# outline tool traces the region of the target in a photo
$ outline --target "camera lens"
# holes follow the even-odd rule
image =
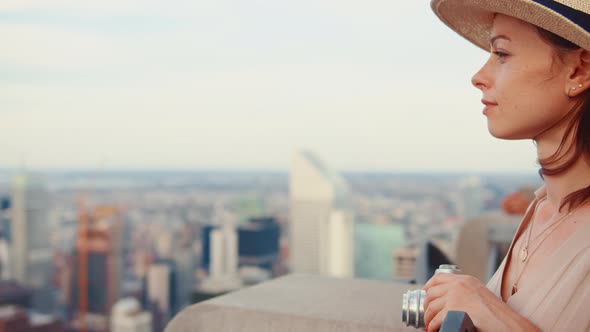
[[[402,321],[408,326],[412,326],[417,328],[424,327],[424,309],[423,302],[426,296],[425,291],[421,290],[412,290],[407,292],[403,295],[402,316]]]

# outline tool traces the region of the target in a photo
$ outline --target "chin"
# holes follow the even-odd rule
[[[488,130],[490,134],[494,137],[499,139],[510,140],[516,140],[531,139],[532,137],[521,132],[510,130],[506,128],[495,128],[491,126],[488,125]]]

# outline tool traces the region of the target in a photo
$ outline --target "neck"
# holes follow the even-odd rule
[[[544,175],[545,186],[547,193],[547,201],[556,213],[565,197],[574,192],[590,186],[590,158],[586,153],[583,158],[578,158],[574,164],[565,171],[556,175]],[[550,157],[557,151],[562,139],[546,139],[537,141],[537,153],[539,160]],[[562,153],[560,155],[561,160],[566,161],[572,158],[575,149],[567,149],[567,146],[570,146],[570,142],[567,142]],[[561,164],[560,162],[550,167],[552,168]]]

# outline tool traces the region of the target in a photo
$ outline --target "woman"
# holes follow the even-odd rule
[[[529,207],[513,240],[507,256],[486,287],[473,277],[438,273],[426,283],[425,321],[428,331],[437,331],[449,309],[466,311],[480,331],[590,331],[590,20],[590,0],[432,0],[432,7],[437,16],[451,28],[478,46],[490,51],[489,59],[471,81],[483,94],[483,114],[487,117],[488,129],[493,136],[503,139],[531,139],[535,142],[544,185],[534,193],[536,197]]]

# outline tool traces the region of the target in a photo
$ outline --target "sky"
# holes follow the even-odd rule
[[[444,27],[431,11],[429,1],[371,0],[134,0],[1,0],[0,5],[0,167],[111,169],[288,169],[296,149],[314,150],[333,169],[352,171],[412,171],[535,172],[536,151],[531,141],[499,141],[488,134],[480,93],[469,81],[489,55]]]

